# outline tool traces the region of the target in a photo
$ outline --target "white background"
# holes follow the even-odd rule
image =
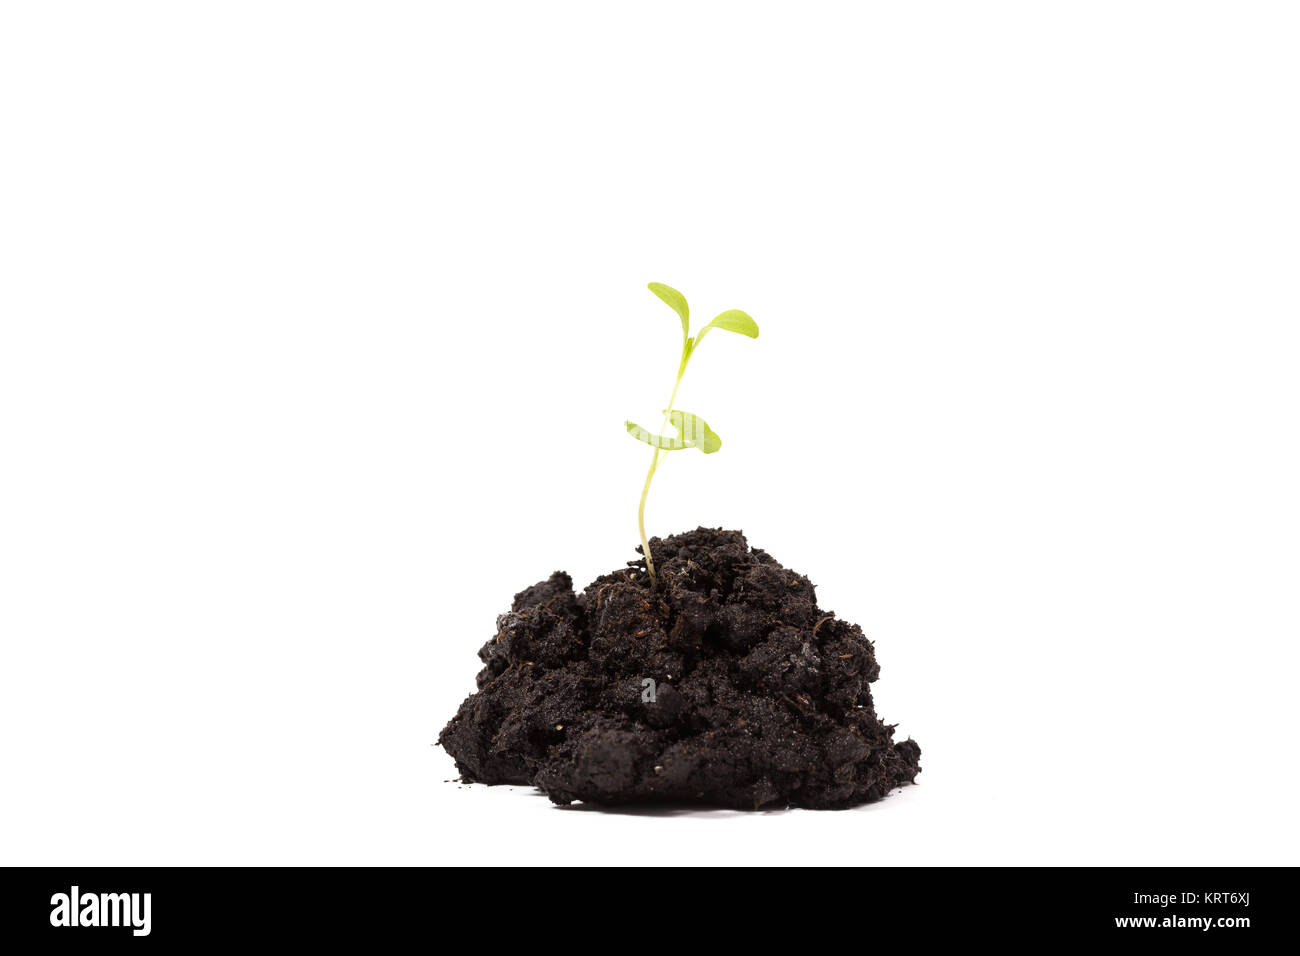
[[[1297,864],[1295,703],[1300,575],[1300,331],[1300,12],[1286,3],[659,3],[6,3],[0,19],[0,862],[14,864],[585,862],[1203,864]],[[746,308],[763,328],[758,341],[716,333],[698,353],[678,399],[723,435],[722,454],[674,456],[649,501],[650,532],[732,526],[817,583],[821,605],[866,628],[883,666],[877,708],[925,750],[919,785],[854,812],[652,814],[559,809],[530,789],[461,787],[435,736],[473,685],[477,651],[516,591],[564,567],[580,585],[634,557],[636,502],[649,451],[623,433],[623,419],[652,420],[672,385],[679,321],[644,288],[653,279],[683,290],[701,322],[725,308]]]

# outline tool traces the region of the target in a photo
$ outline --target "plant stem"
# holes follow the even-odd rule
[[[659,450],[655,448],[653,459],[644,484],[638,511],[638,518],[643,554],[646,560],[652,591],[656,586],[656,576],[654,566],[646,533],[644,516],[647,498],[652,480],[658,465]]]
[[[652,462],[647,474],[639,504],[638,519],[643,554],[646,560],[652,591],[657,587],[657,581],[653,561],[645,529],[645,509],[649,491],[660,460],[660,449],[654,448]],[[691,344],[689,340],[684,345],[676,380],[666,407],[659,434],[661,438],[667,429],[677,393],[689,361]]]

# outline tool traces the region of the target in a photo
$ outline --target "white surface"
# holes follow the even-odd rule
[[[33,864],[723,862],[1296,864],[1296,719],[1300,351],[1299,11],[1269,3],[715,4],[6,4],[0,16],[0,765],[0,862]],[[651,279],[681,288],[703,321],[726,307],[746,308],[763,328],[758,342],[717,333],[699,352],[678,399],[724,436],[721,455],[677,455],[657,478],[648,513],[653,534],[708,524],[733,527],[818,583],[821,605],[865,626],[883,665],[878,711],[924,747],[921,784],[872,807],[845,813],[638,815],[555,809],[529,790],[456,787],[450,759],[430,744],[473,683],[477,649],[514,592],[563,566],[581,584],[633,557],[636,500],[648,456],[621,429],[662,409],[674,368],[678,320],[643,287]]]

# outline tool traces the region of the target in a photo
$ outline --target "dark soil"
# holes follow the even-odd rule
[[[602,577],[575,595],[570,576],[562,571],[516,595],[511,611],[497,618],[498,633],[480,649],[479,691],[467,698],[439,738],[467,782],[534,784],[558,804],[694,803],[748,809],[785,807],[842,808],[878,799],[918,774],[920,749],[914,741],[893,742],[893,728],[877,718],[868,686],[879,674],[872,645],[859,628],[817,608],[813,583],[748,544],[741,532],[701,529],[652,542],[660,588],[651,591],[643,559]]]

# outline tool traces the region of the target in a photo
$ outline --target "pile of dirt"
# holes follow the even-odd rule
[[[868,686],[880,673],[872,646],[859,628],[817,608],[813,583],[747,543],[741,532],[702,529],[651,542],[660,586],[652,592],[643,560],[599,578],[578,595],[564,571],[515,595],[511,611],[497,618],[498,633],[480,649],[479,691],[467,698],[439,737],[466,782],[534,784],[558,804],[692,803],[749,809],[783,807],[842,808],[878,799],[918,774],[920,749],[914,741],[893,742],[893,728],[877,718]]]

